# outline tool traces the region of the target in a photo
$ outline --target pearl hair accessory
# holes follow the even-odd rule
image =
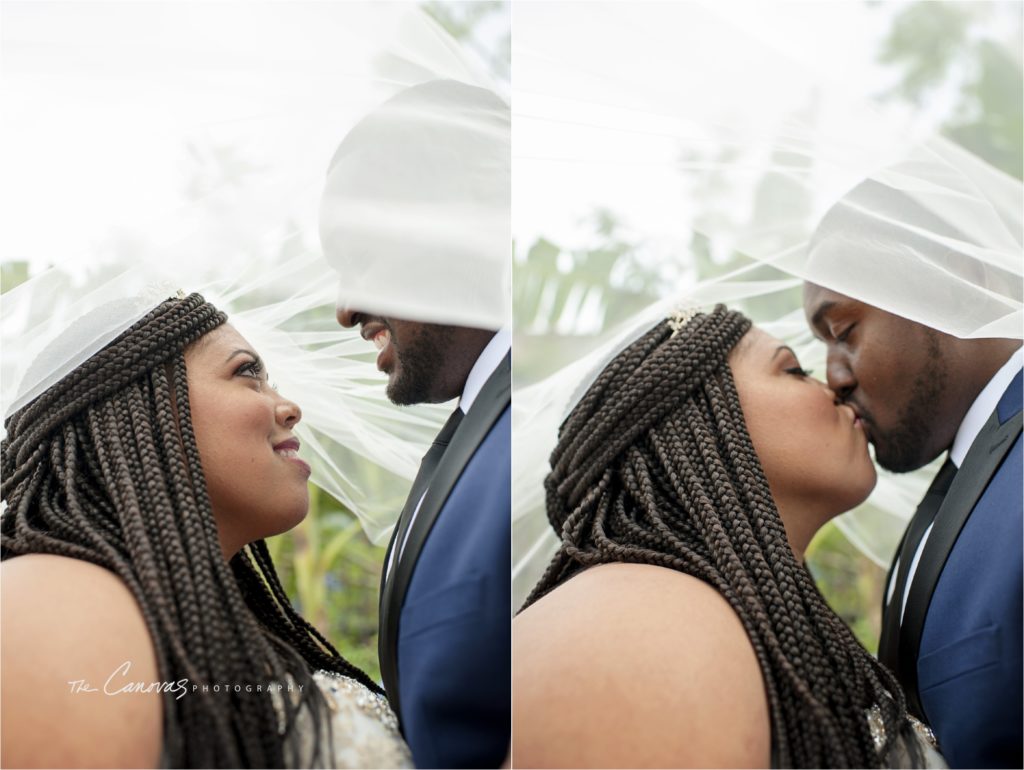
[[[698,314],[701,312],[699,308],[692,306],[678,306],[668,317],[668,323],[672,331],[672,337],[675,337],[684,326]]]

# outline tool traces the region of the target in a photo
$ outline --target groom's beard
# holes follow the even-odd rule
[[[935,405],[940,403],[947,381],[947,373],[937,339],[930,335],[927,364],[910,385],[908,399],[900,413],[895,427],[883,434],[870,414],[862,411],[861,416],[868,424],[877,462],[883,468],[892,472],[900,473],[912,471],[924,466],[933,459],[928,448],[934,443],[928,439],[936,423]]]
[[[438,401],[435,396],[436,386],[445,365],[446,352],[450,345],[450,327],[425,323],[415,335],[407,339],[396,339],[392,330],[391,343],[394,347],[396,370],[386,389],[386,396],[397,405],[408,405]]]

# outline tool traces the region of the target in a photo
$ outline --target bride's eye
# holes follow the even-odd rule
[[[235,375],[247,377],[255,379],[261,379],[264,369],[262,361],[258,360],[251,360],[243,363],[235,370]]]
[[[799,366],[787,368],[784,371],[785,373],[801,377],[808,377],[813,374],[813,370],[806,370]]]

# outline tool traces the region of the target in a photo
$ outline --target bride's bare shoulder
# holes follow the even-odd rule
[[[594,567],[572,578],[519,615],[516,620],[517,628],[516,638],[525,633],[525,642],[536,629],[549,638],[544,647],[551,647],[550,633],[556,629],[571,636],[579,634],[582,625],[616,630],[616,634],[587,635],[589,645],[597,653],[605,643],[615,648],[625,640],[636,643],[657,644],[666,632],[676,631],[688,637],[698,619],[701,625],[700,639],[706,638],[709,630],[714,629],[726,636],[746,643],[747,637],[736,615],[725,599],[707,583],[684,573],[652,565],[616,563]],[[658,628],[661,632],[653,639],[629,629]]]
[[[578,575],[520,614],[513,623],[514,759],[515,766],[764,766],[769,762],[770,728],[762,677],[752,645],[737,615],[719,593],[702,581],[676,571],[649,565],[613,564],[592,568]]]
[[[111,571],[78,559],[40,554],[20,556],[0,563],[0,620],[3,628],[2,643],[2,763],[6,766],[71,766],[86,763],[107,766],[144,766],[158,763],[161,744],[161,696],[156,692],[143,693],[122,691],[131,682],[153,683],[160,679],[153,645],[139,605],[125,583]]]
[[[108,570],[85,560],[54,554],[32,553],[6,559],[0,563],[0,574],[5,582],[11,580],[29,579],[33,582],[47,580],[48,575],[73,576],[79,579],[90,581],[103,581],[123,585],[119,578]]]
[[[27,554],[0,562],[0,583],[5,613],[10,614],[19,628],[31,628],[37,625],[41,631],[52,621],[67,626],[85,616],[95,627],[97,616],[102,617],[109,628],[126,632],[138,629],[142,619],[141,611],[134,597],[123,580],[108,569],[80,559],[50,554]]]

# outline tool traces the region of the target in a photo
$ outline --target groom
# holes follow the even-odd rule
[[[331,164],[321,207],[321,237],[326,257],[342,278],[336,320],[378,347],[377,367],[388,375],[386,394],[396,405],[458,401],[458,405],[426,454],[394,530],[385,561],[380,600],[379,656],[384,685],[417,767],[498,767],[508,752],[510,733],[510,485],[510,331],[507,318],[510,239],[509,118],[507,105],[488,90],[441,79],[403,91],[362,120],[344,139]]]
[[[906,693],[911,712],[931,726],[951,767],[1022,767],[1023,681],[1022,676],[1022,548],[1022,354],[1019,339],[959,339],[811,282],[804,287],[804,310],[814,333],[827,344],[827,380],[837,396],[858,412],[881,467],[896,472],[914,471],[944,453],[948,456],[910,523],[888,576],[878,658],[896,673]],[[833,210],[819,228],[818,242],[840,232],[848,268],[856,271],[857,252],[849,249],[850,233],[859,223],[843,220],[853,211],[871,208],[862,200],[844,215]],[[879,194],[866,183],[853,192],[854,197]],[[914,238],[909,233],[884,233],[889,238]],[[921,249],[922,243],[896,244]]]

